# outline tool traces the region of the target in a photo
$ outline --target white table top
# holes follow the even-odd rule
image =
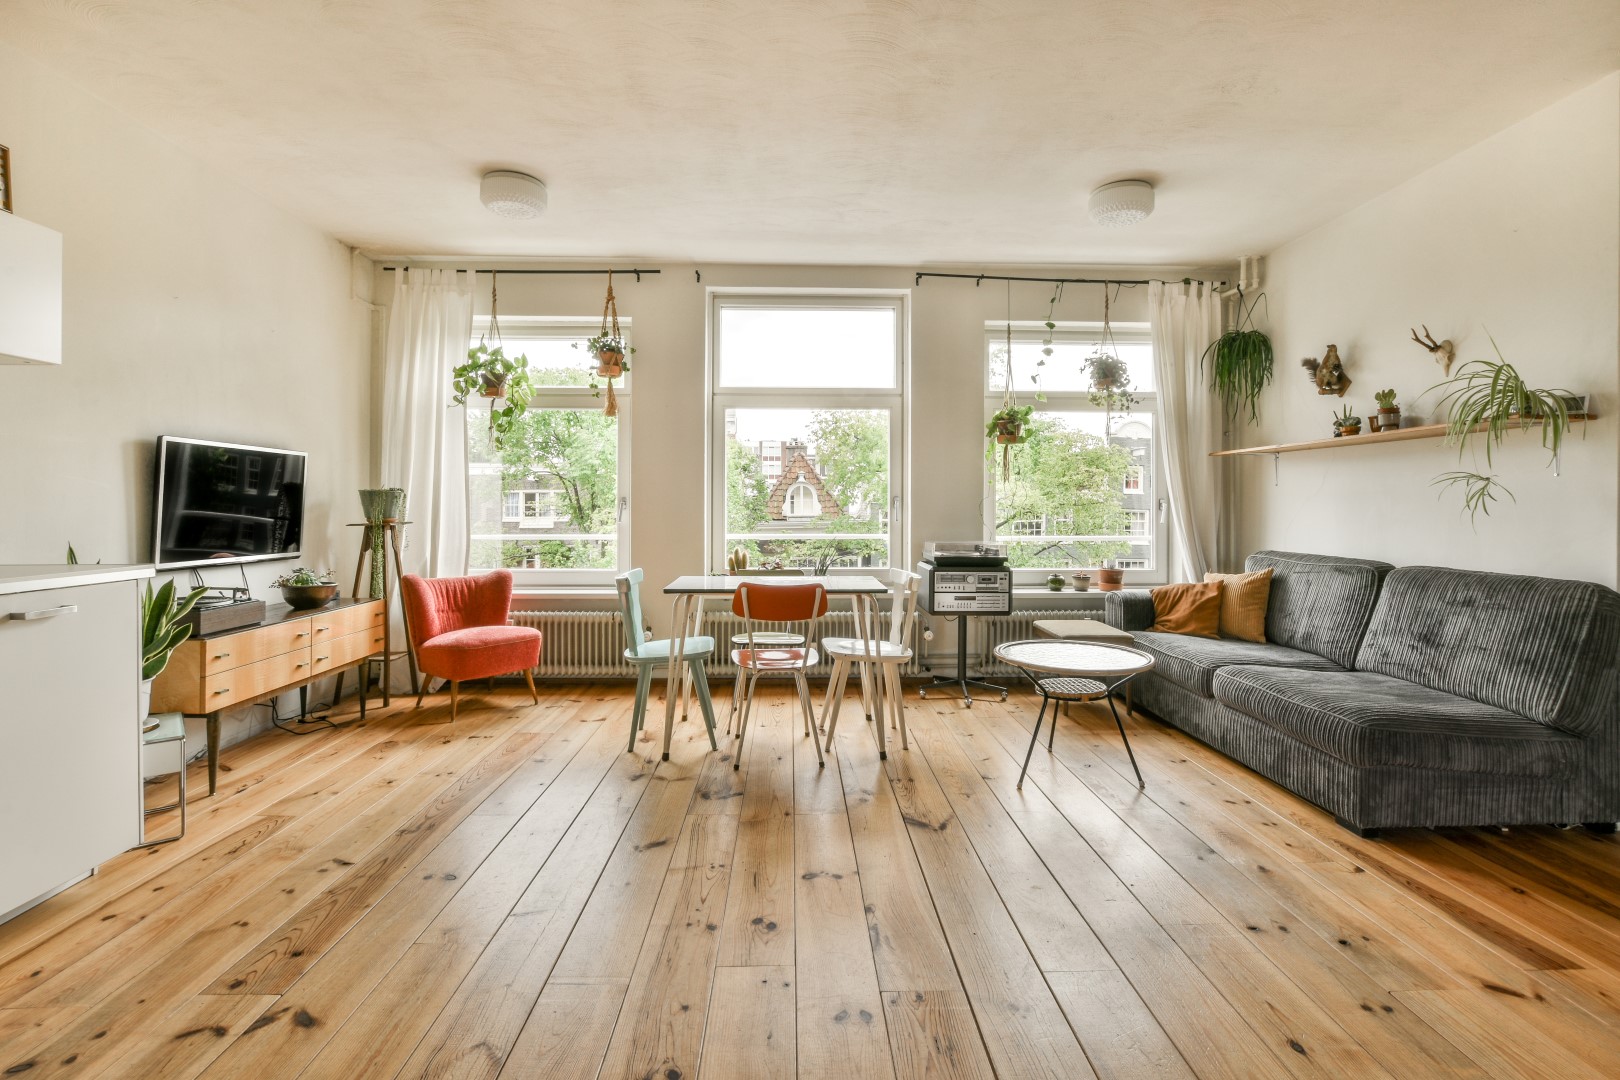
[[[1011,665],[1035,673],[1081,677],[1104,677],[1134,674],[1151,669],[1155,663],[1151,654],[1125,646],[1086,641],[1045,639],[1037,641],[1010,642],[997,647],[994,655]]]
[[[88,564],[12,564],[0,566],[0,595],[32,592],[109,582],[150,578],[155,575],[152,565]]]
[[[664,594],[732,595],[742,583],[765,585],[788,585],[821,584],[829,595],[880,594],[888,592],[890,587],[874,577],[866,575],[808,576],[778,576],[682,575],[663,588]]]

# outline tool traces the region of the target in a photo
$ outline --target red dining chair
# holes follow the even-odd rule
[[[760,675],[771,671],[791,674],[795,680],[805,719],[805,734],[812,738],[820,766],[825,764],[822,746],[813,729],[815,721],[805,673],[821,659],[812,639],[813,624],[829,610],[826,589],[821,583],[778,585],[744,581],[733,593],[733,612],[744,620],[744,646],[731,652],[733,663],[748,673],[736,736],[738,741],[733,762],[734,769],[740,769],[742,743],[751,710],[756,685]],[[759,624],[786,625],[800,638],[796,646],[767,638]]]
[[[536,704],[540,704],[531,670],[537,665],[543,640],[539,629],[508,625],[513,578],[508,570],[497,570],[483,576],[436,578],[405,575],[400,578],[408,638],[424,680],[416,704],[420,707],[431,677],[449,680],[451,689],[451,721],[457,716],[459,682],[522,671]]]

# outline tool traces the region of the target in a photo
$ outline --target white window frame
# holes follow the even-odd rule
[[[630,478],[632,414],[631,377],[629,372],[614,384],[619,407],[617,419],[617,522],[613,535],[617,565],[612,568],[578,569],[549,569],[511,568],[515,588],[577,587],[612,584],[615,577],[633,565],[630,554]],[[600,332],[600,319],[589,316],[501,316],[500,323],[503,338],[585,340]],[[589,386],[570,387],[539,387],[528,409],[562,409],[601,410],[606,403],[605,389],[593,392]],[[548,538],[542,530],[533,530],[532,537],[469,535],[469,541],[485,539],[516,540]],[[475,318],[471,340],[476,343],[481,335],[490,338],[488,317]],[[633,340],[630,319],[620,317],[621,329],[628,344]],[[478,413],[469,410],[468,424],[481,422]],[[469,476],[481,466],[469,462]],[[502,519],[505,524],[505,500],[502,496]],[[520,497],[520,520],[525,503]]]
[[[711,573],[724,573],[727,553],[725,510],[726,474],[726,412],[731,409],[884,409],[890,415],[889,482],[889,509],[883,518],[888,528],[889,566],[904,566],[910,553],[909,474],[909,291],[901,290],[736,288],[714,287],[708,289],[708,357],[706,381],[710,400],[706,544]],[[721,308],[747,306],[770,308],[888,308],[895,312],[895,375],[893,388],[764,388],[723,386],[720,381]],[[833,568],[830,573],[871,574],[872,568]]]
[[[1044,390],[1046,401],[1035,401],[1036,388],[1028,380],[1029,371],[1014,372],[1020,404],[1033,405],[1036,417],[1045,412],[1083,412],[1100,414],[1104,411],[1090,403],[1088,390]],[[1125,568],[1124,582],[1129,585],[1165,584],[1169,578],[1168,531],[1160,521],[1155,529],[1154,509],[1148,508],[1154,569]],[[1007,322],[986,322],[981,351],[985,425],[1002,406],[1004,390],[993,385],[990,367],[990,347],[1006,341]],[[1162,476],[1164,438],[1156,391],[1131,390],[1136,400],[1131,415],[1153,415],[1153,468],[1156,476]],[[983,501],[983,538],[995,540],[997,470],[987,466],[982,469]],[[1102,323],[1062,323],[1050,333],[1054,342],[1093,344],[1099,340]],[[1145,323],[1112,323],[1112,337],[1121,344],[1151,344],[1150,327]],[[1048,332],[1043,323],[1013,321],[1012,335],[1015,342],[1044,342]],[[1067,573],[1070,568],[1017,568],[1014,572],[1015,586],[1039,586],[1053,571]],[[1141,536],[1121,535],[1117,539],[1138,548]],[[1142,560],[1119,556],[1115,562],[1138,562]]]

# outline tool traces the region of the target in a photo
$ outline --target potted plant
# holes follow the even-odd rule
[[[1375,392],[1375,401],[1377,405],[1378,422],[1380,429],[1387,429],[1391,430],[1399,428],[1401,420],[1401,409],[1398,403],[1395,390],[1391,388]]]
[[[470,397],[479,396],[491,399],[490,424],[492,442],[497,449],[501,448],[505,437],[511,434],[535,393],[529,373],[526,356],[507,357],[500,345],[491,348],[481,339],[479,344],[469,350],[467,362],[453,369],[453,405],[464,406]]]
[[[1086,571],[1082,570],[1073,573],[1072,578],[1075,590],[1081,592],[1089,591],[1091,584],[1091,577]]]
[[[1334,437],[1351,436],[1360,435],[1363,419],[1354,415],[1350,406],[1346,405],[1340,414],[1335,417],[1333,423],[1335,433]]]
[[[596,374],[600,377],[609,379],[622,377],[624,373],[630,370],[626,357],[634,354],[635,349],[628,346],[622,337],[611,331],[605,330],[587,341],[585,346],[597,362]]]
[[[1065,583],[1063,575],[1059,573],[1052,573],[1047,580],[1047,585],[1050,591],[1057,592],[1062,592]]]
[[[338,588],[330,569],[320,574],[301,566],[290,573],[280,576],[271,583],[281,590],[284,601],[295,610],[307,610],[323,607],[336,597]]]
[[[1021,444],[1027,440],[1028,436],[1025,429],[1029,425],[1033,411],[1033,406],[1005,405],[992,416],[986,427],[986,436],[1001,445]]]
[[[151,582],[147,583],[142,599],[141,614],[142,633],[141,650],[142,664],[138,716],[143,726],[149,713],[153,681],[166,667],[175,649],[192,634],[193,626],[182,621],[207,590],[202,587],[194,588],[186,596],[177,599],[174,581],[169,580],[154,592]]]
[[[1123,584],[1124,570],[1113,566],[1112,560],[1108,560],[1095,572],[1099,588],[1105,591],[1112,591],[1121,588]]]
[[[1244,311],[1242,290],[1237,297],[1240,316],[1237,326],[1218,337],[1206,350],[1200,364],[1208,364],[1210,372],[1210,387],[1222,400],[1228,417],[1236,421],[1246,410],[1250,424],[1258,424],[1257,398],[1273,376],[1273,348],[1268,336],[1252,326],[1253,308],[1265,294],[1260,293]]]

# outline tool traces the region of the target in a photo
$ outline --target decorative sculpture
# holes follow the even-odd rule
[[[1416,330],[1412,330],[1412,337],[1414,341],[1422,346],[1432,354],[1436,362],[1441,364],[1444,374],[1448,376],[1454,359],[1454,349],[1453,342],[1447,339],[1437,343],[1424,324],[1423,331],[1424,337],[1420,338]]]
[[[1306,358],[1301,361],[1302,366],[1307,369],[1308,375],[1315,384],[1319,395],[1333,394],[1343,397],[1348,390],[1352,381],[1347,374],[1338,353],[1336,345],[1330,343],[1321,361],[1314,358]]]

